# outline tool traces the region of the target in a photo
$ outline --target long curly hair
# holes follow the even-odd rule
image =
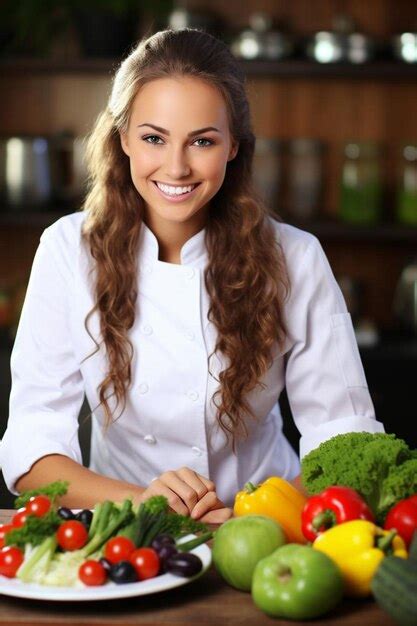
[[[95,263],[95,305],[85,319],[86,330],[91,315],[98,310],[100,327],[108,362],[108,372],[98,389],[100,404],[104,407],[106,427],[116,418],[107,400],[114,395],[121,416],[126,404],[126,395],[131,383],[131,362],[135,351],[128,334],[134,323],[137,304],[137,255],[143,216],[143,200],[132,183],[128,158],[121,148],[120,133],[127,132],[132,102],[141,86],[155,79],[176,76],[196,77],[216,87],[222,94],[227,107],[230,133],[239,146],[236,157],[228,162],[223,185],[210,202],[205,238],[208,256],[204,277],[210,300],[208,317],[218,330],[214,353],[221,352],[229,366],[219,374],[219,386],[213,398],[217,411],[216,418],[228,441],[231,435],[233,451],[238,438],[247,435],[246,419],[255,417],[246,396],[259,385],[272,362],[271,352],[276,342],[283,348],[286,333],[282,307],[290,287],[282,249],[276,241],[272,214],[253,187],[252,168],[255,139],[251,125],[249,105],[245,89],[245,77],[226,44],[207,33],[194,29],[162,30],[140,42],[116,72],[107,108],[99,116],[87,143],[87,159],[91,184],[83,208],[86,213],[83,234]]]

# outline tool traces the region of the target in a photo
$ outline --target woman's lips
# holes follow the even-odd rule
[[[164,192],[159,188],[155,181],[152,181],[154,184],[157,190],[161,196],[171,202],[172,202],[176,203],[185,201],[189,199],[195,192],[201,183],[197,183],[194,188],[189,192],[183,193],[185,194],[175,195],[171,195]]]

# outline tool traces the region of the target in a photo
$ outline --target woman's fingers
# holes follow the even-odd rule
[[[209,511],[216,509],[223,508],[224,504],[219,500],[216,493],[211,491],[201,498],[191,512],[191,516],[195,519],[199,519]]]
[[[206,523],[220,524],[225,522],[233,516],[233,510],[225,507],[213,510],[212,510],[207,513],[200,518],[199,521]]]
[[[197,492],[189,483],[184,481],[175,471],[169,471],[162,474],[159,479],[183,501],[187,508],[187,515],[191,512],[199,500],[199,496]],[[206,487],[201,483],[200,491]]]
[[[214,483],[203,477],[194,471],[187,467],[183,467],[176,471],[176,474],[187,484],[194,490],[197,495],[197,501],[201,499],[209,490],[214,492]]]
[[[142,495],[142,499],[155,495],[163,495],[167,497],[170,508],[176,512],[183,515],[189,515],[196,510],[196,515],[199,517],[213,508],[225,507],[218,499],[215,490],[215,484],[209,479],[186,467],[183,467],[177,470],[165,472],[153,480],[148,488]]]
[[[143,492],[142,497],[142,501],[152,496],[157,495],[162,495],[167,498],[169,507],[175,512],[182,515],[187,516],[189,515],[189,510],[186,505],[178,495],[176,492],[171,489],[158,478],[158,479],[152,481],[150,486]]]

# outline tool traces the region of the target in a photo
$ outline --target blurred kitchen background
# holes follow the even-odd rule
[[[311,232],[320,239],[345,296],[352,317],[376,413],[388,432],[394,432],[417,448],[414,399],[417,376],[417,7],[415,0],[269,0],[221,0],[176,2],[172,0],[5,0],[0,10],[0,438],[6,426],[10,385],[9,359],[33,257],[43,229],[61,216],[78,209],[85,192],[84,139],[109,96],[112,73],[137,39],[162,28],[201,27],[227,41],[246,74],[256,137],[255,179],[260,194],[284,220]],[[281,403],[285,418],[285,430],[296,450],[299,438],[285,396]],[[89,422],[84,420],[79,433],[86,465],[89,459]],[[0,506],[11,505],[12,498],[0,483]],[[89,410],[84,405],[81,418]]]

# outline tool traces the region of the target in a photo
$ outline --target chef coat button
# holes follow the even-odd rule
[[[145,436],[144,437],[144,441],[149,444],[156,444],[156,439],[153,435],[149,434]]]
[[[196,391],[194,391],[190,390],[187,395],[191,400],[196,401],[198,399],[199,395]]]
[[[193,268],[189,268],[186,273],[186,277],[190,279],[192,279],[193,278],[195,274],[195,270]]]
[[[146,335],[148,335],[152,334],[153,330],[151,326],[147,324],[146,324],[141,327],[141,332]]]
[[[144,394],[148,392],[149,388],[148,384],[146,383],[141,383],[138,388],[140,394]]]
[[[202,451],[199,447],[195,446],[191,446],[193,447],[191,448],[193,452],[196,456],[200,456],[202,455]]]
[[[190,341],[193,341],[195,338],[195,334],[191,331],[187,331],[185,334],[186,338]]]

